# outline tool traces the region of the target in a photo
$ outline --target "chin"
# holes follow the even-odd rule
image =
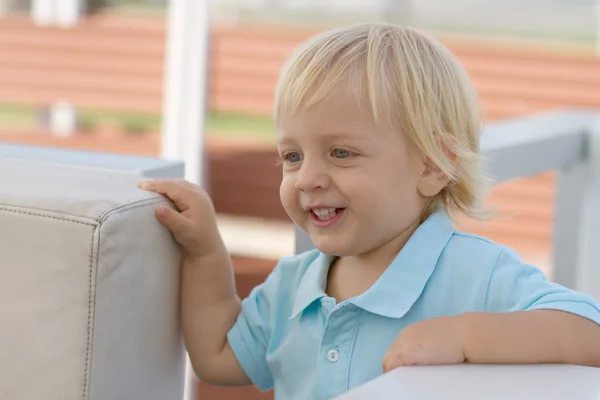
[[[316,248],[322,253],[329,255],[344,257],[353,255],[352,246],[349,246],[339,240],[331,240],[328,238],[316,238],[313,236],[311,236],[311,240],[312,240]]]

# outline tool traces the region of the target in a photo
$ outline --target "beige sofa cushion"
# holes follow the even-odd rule
[[[163,198],[139,189],[134,184],[142,178],[133,174],[13,160],[0,160],[0,399],[25,400],[53,400],[182,399],[184,386],[185,354],[178,323],[179,252],[169,233],[156,221],[153,212],[159,203],[166,203]]]

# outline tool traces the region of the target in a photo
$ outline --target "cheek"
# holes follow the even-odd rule
[[[379,176],[370,170],[363,171],[354,171],[343,179],[336,179],[335,184],[341,195],[349,201],[354,211],[362,214],[367,213],[373,213],[373,211],[378,209],[384,204],[389,192],[389,185],[381,179],[375,178]]]
[[[283,176],[280,186],[280,199],[283,206],[285,210],[289,213],[293,209],[295,204],[297,204],[297,192],[295,187],[294,180],[287,176]]]
[[[407,208],[412,209],[413,205],[418,198],[417,183],[413,172],[404,165],[398,163],[382,165],[377,171],[371,171],[363,177],[360,181],[355,183],[356,193],[361,199],[362,204],[377,213],[388,215],[390,212],[394,214],[403,213]]]

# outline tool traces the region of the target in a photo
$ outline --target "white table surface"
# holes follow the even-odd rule
[[[359,400],[368,399],[385,400],[389,399],[410,400],[428,400],[432,399],[467,400],[483,399],[488,400],[526,400],[600,400],[600,368],[553,364],[541,365],[485,365],[461,364],[460,365],[442,366],[402,367],[377,378],[337,398],[337,400]]]

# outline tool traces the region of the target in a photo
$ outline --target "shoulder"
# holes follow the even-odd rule
[[[440,259],[439,265],[452,266],[448,268],[468,280],[480,279],[490,283],[494,281],[504,281],[509,285],[523,278],[543,283],[547,278],[539,268],[523,261],[515,250],[505,245],[500,244],[481,236],[457,231],[449,241]]]
[[[431,284],[436,286],[435,292],[444,293],[444,297],[452,299],[457,304],[467,305],[478,310],[485,310],[491,284],[495,288],[499,285],[508,287],[517,280],[520,275],[527,271],[531,273],[532,267],[528,268],[525,264],[520,261],[515,251],[488,238],[464,232],[455,231],[448,241],[437,262]]]
[[[451,261],[459,260],[464,263],[481,265],[483,262],[487,265],[494,265],[502,253],[510,249],[487,238],[472,234],[459,231],[455,231],[443,251],[442,256]]]
[[[481,236],[459,231],[455,231],[442,253],[438,262],[438,267],[445,268],[458,278],[462,275],[466,279],[470,280],[477,279],[489,280],[496,271],[510,269],[513,273],[522,270],[528,270],[527,266],[520,258],[516,251],[508,247]]]

